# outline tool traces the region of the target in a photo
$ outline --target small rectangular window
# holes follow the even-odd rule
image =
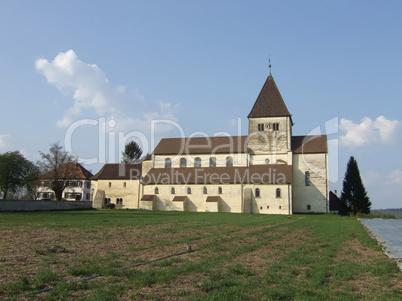
[[[209,161],[209,166],[212,167],[216,167],[216,158],[215,157],[211,157]]]
[[[258,131],[264,131],[264,124],[258,124]]]
[[[273,123],[273,130],[275,131],[279,131],[279,123]]]

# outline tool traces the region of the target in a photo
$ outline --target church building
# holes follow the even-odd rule
[[[292,136],[293,120],[279,91],[273,77],[270,73],[248,115],[249,127],[248,136],[195,137],[162,139],[151,154],[140,164],[107,164],[92,178],[93,196],[93,206],[98,209],[111,202],[122,208],[153,210],[209,212],[221,212],[279,214],[306,213],[310,212],[329,213],[328,151],[326,135],[304,136]]]

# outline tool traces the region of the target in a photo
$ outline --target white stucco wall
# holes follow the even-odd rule
[[[150,185],[144,186],[144,190],[143,194],[155,194],[155,188],[157,187],[159,191],[155,205],[155,210],[164,210],[168,211],[177,210],[181,210],[173,200],[175,196],[187,196],[187,211],[202,212],[232,212],[239,213],[244,212],[243,207],[243,192],[245,188],[250,188],[253,192],[251,203],[251,212],[265,214],[292,214],[292,190],[290,184],[276,185],[231,184],[221,185],[201,185]],[[220,196],[218,204],[211,202],[206,202],[207,196]],[[260,197],[255,197],[255,189],[260,188]],[[276,191],[279,187],[281,194],[279,198],[276,197]],[[191,194],[186,193],[189,186],[191,189]],[[207,187],[207,194],[204,194],[204,187]],[[222,193],[219,195],[219,187],[222,187]],[[175,190],[175,194],[170,193],[173,187]]]
[[[180,168],[180,158],[187,158],[187,167],[194,167],[194,161],[197,157],[201,159],[201,167],[209,167],[209,160],[212,156],[216,158],[216,167],[226,167],[226,158],[229,156],[233,158],[233,166],[247,166],[249,159],[248,154],[244,153],[238,153],[234,154],[217,154],[213,155],[209,154],[195,154],[184,156],[154,155],[154,168],[165,168],[165,162],[166,158],[170,158],[172,161],[172,168]]]
[[[285,154],[267,154],[251,155],[250,158],[250,165],[256,165],[275,164],[281,164],[292,165],[292,161],[293,157],[292,152],[289,152]],[[266,160],[267,160],[268,158],[268,164]]]
[[[177,210],[173,207],[177,206],[172,201],[175,196],[187,196],[186,211],[203,212],[208,211],[206,199],[209,196],[220,196],[220,199],[218,208],[219,212],[235,212],[239,213],[242,212],[242,188],[240,184],[212,185],[204,185],[200,184],[194,185],[145,185],[143,194],[155,194],[155,187],[158,187],[159,191],[157,195],[157,200],[155,206],[155,210],[167,210],[165,211]],[[186,193],[189,186],[191,189],[191,194]],[[171,194],[171,188],[175,188],[175,194]],[[207,187],[207,194],[203,193],[204,187]],[[222,194],[219,194],[219,187],[222,187]]]
[[[252,189],[251,211],[252,213],[269,214],[286,214],[284,215],[292,214],[292,190],[290,184],[276,185],[256,185],[248,184],[243,187]],[[276,197],[276,189],[280,189],[281,194],[279,198]],[[256,191],[257,187],[260,191],[260,197],[256,197]]]
[[[123,206],[118,205],[122,208],[134,209],[138,209],[139,193],[139,180],[135,180],[125,179],[123,180],[102,180],[92,181],[93,193],[94,197],[99,189],[105,192],[105,198],[110,198],[110,202],[116,204],[116,198],[123,198]],[[97,208],[103,206],[94,201],[94,207]],[[109,187],[109,182],[111,184]]]
[[[75,198],[65,198],[65,194],[68,193],[81,193],[81,201],[90,201],[91,185],[91,181],[89,180],[73,180],[71,181],[77,182],[81,182],[82,187],[70,187],[70,186],[65,188],[62,195],[62,198],[71,201],[75,201]],[[54,192],[50,189],[47,187],[41,186],[38,188],[38,192],[41,193],[47,192],[48,193],[53,193],[53,199],[54,197]],[[43,197],[38,198],[43,200]]]
[[[326,213],[328,210],[329,188],[328,183],[328,168],[327,155],[322,153],[318,154],[295,154],[293,157],[293,212],[301,213],[314,212]],[[305,172],[310,171],[310,179],[311,185],[306,187],[305,180]],[[310,206],[310,210],[308,210],[308,206]]]

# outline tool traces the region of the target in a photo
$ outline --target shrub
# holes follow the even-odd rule
[[[111,203],[107,204],[105,206],[106,209],[115,209],[116,205],[117,204]]]
[[[381,213],[367,214],[359,213],[355,216],[359,218],[372,218],[389,219],[396,219],[396,217],[395,216],[390,214]]]

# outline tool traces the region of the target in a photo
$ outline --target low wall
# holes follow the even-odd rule
[[[44,211],[65,210],[92,209],[92,202],[88,201],[60,201],[38,200],[0,200],[0,212],[21,211]]]

